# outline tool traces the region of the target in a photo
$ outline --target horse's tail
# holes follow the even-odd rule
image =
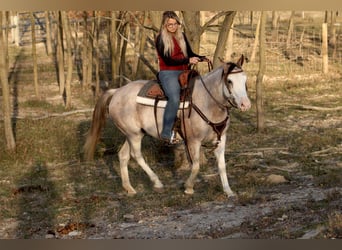
[[[116,90],[117,89],[111,89],[109,90],[108,90],[104,93],[102,95],[98,100],[95,106],[95,108],[93,112],[92,123],[90,128],[86,136],[86,140],[84,146],[83,145],[84,152],[84,156],[85,160],[89,161],[93,160],[94,155],[96,147],[96,145],[99,139],[101,130],[104,126],[106,121],[109,102],[111,101],[111,98]]]

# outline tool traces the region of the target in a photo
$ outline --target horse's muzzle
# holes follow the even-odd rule
[[[238,108],[242,111],[244,112],[245,111],[249,110],[251,107],[251,103],[248,97],[243,97],[241,100],[240,104]]]

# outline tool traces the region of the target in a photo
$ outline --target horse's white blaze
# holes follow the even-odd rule
[[[228,80],[232,81],[232,86],[231,93],[238,107],[241,111],[246,111],[251,108],[251,103],[248,97],[247,93],[246,84],[247,78],[246,73],[242,72],[240,73],[231,74],[228,76]]]

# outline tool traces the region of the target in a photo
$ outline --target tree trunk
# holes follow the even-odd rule
[[[294,20],[295,11],[291,11],[291,14],[288,27],[288,31],[286,43],[286,49],[290,48],[292,35],[294,27],[294,23],[293,18]]]
[[[335,27],[336,19],[336,13],[335,11],[331,11],[330,29],[329,35],[330,39],[329,40],[329,44],[332,48],[332,54],[331,56],[333,60],[336,56],[337,48],[336,43],[337,39],[336,34],[336,25]]]
[[[227,13],[222,24],[215,50],[214,55],[213,64],[214,68],[220,65],[221,64],[220,57],[223,57],[225,48],[226,46],[229,33],[231,31],[231,27],[233,23],[235,15],[236,15],[236,11],[232,11],[228,13]]]
[[[265,34],[266,18],[266,11],[262,11],[261,13],[260,22],[259,44],[259,70],[256,81],[256,97],[257,119],[257,126],[258,132],[260,132],[264,131],[265,127],[265,118],[263,104],[263,91],[262,87],[264,75],[266,70],[266,48],[265,44],[266,38]]]
[[[87,44],[87,58],[88,62],[87,69],[87,73],[86,71],[87,76],[86,78],[88,82],[87,83],[89,87],[92,84],[93,80],[93,53],[94,49],[93,44],[94,35],[94,31],[95,25],[94,27],[94,22],[91,22],[91,25],[89,30],[88,28],[88,33],[91,35],[88,35]]]
[[[151,25],[154,30],[158,32],[159,32],[162,20],[162,15],[163,11],[149,11],[149,15],[151,20]]]
[[[13,22],[15,26],[15,32],[14,30],[15,36],[15,44],[16,46],[20,46],[20,34],[19,19],[19,13],[17,12],[15,16],[13,18]]]
[[[118,67],[119,63],[118,58],[119,58],[118,54],[117,35],[117,15],[116,11],[111,11],[110,13],[111,17],[110,32],[110,45],[111,65],[111,74],[112,82],[111,87],[117,87],[117,85],[115,84],[117,76],[118,76]]]
[[[120,61],[119,71],[120,79],[119,78],[120,86],[119,84],[120,88],[123,84],[123,81],[126,74],[126,58],[127,44],[128,44],[127,40],[123,40],[123,43],[121,48]],[[123,28],[122,33],[122,34],[124,37],[128,37],[130,33],[130,29],[129,22],[126,22],[126,20]]]
[[[279,15],[277,11],[272,11],[272,40],[274,41],[278,41],[278,29]]]
[[[184,30],[192,49],[195,53],[199,53],[200,47],[200,37],[202,33],[202,28],[200,24],[200,12],[198,11],[182,11],[182,13],[184,21]]]
[[[9,58],[8,41],[9,34],[10,18],[10,12],[8,11],[6,11],[4,12],[5,22],[4,37],[6,38],[5,41],[5,48],[6,62],[6,66],[8,70],[9,68]]]
[[[83,23],[84,28],[83,29],[82,48],[81,56],[82,58],[82,86],[84,89],[87,85],[88,87],[89,82],[87,78],[88,74],[87,75],[89,62],[88,55],[88,35],[89,37],[88,30],[88,23],[87,25],[88,19],[88,14],[85,10],[83,13]]]
[[[64,55],[63,36],[63,28],[61,18],[61,13],[59,10],[56,16],[57,16],[57,43],[56,56],[58,72],[59,86],[59,90],[60,94],[64,94],[65,88],[65,81],[64,62]]]
[[[261,14],[260,14],[257,25],[255,33],[255,38],[252,51],[250,59],[251,62],[254,62],[255,60],[256,55],[257,47],[259,43],[260,26],[261,22]]]
[[[144,19],[143,20],[143,23],[139,24],[135,24],[134,31],[134,39],[133,46],[134,54],[139,55],[141,43],[140,42],[142,34],[140,33],[143,33],[142,28],[142,26],[144,22],[145,16],[145,14],[143,13],[139,13],[137,17],[136,15],[137,22],[140,22],[140,19]],[[132,77],[133,79],[137,79],[137,66],[138,68],[139,56],[136,61],[135,59],[132,63]]]
[[[99,32],[100,18],[98,12],[99,11],[94,11],[94,30],[93,43],[93,47],[95,51],[94,61],[95,65],[95,98],[97,101],[97,99],[100,95],[100,59],[99,40]]]
[[[233,30],[234,24],[234,20],[231,27],[231,28],[229,32],[227,44],[226,48],[225,57],[225,58],[227,61],[231,61],[232,59],[233,50],[234,34],[234,28]]]
[[[51,31],[50,16],[49,11],[45,11],[45,20],[46,36],[46,43],[47,55],[51,55],[52,53],[52,46],[51,35]]]
[[[277,11],[272,11],[272,30],[276,29],[278,26],[279,15]]]
[[[34,12],[30,12],[31,28],[32,47],[33,71],[34,84],[35,90],[35,94],[38,99],[40,99],[39,87],[38,82],[38,68],[37,63],[36,44],[36,34],[35,23],[35,19],[33,13]]]
[[[62,17],[62,23],[66,38],[66,46],[67,68],[67,72],[65,85],[66,105],[66,109],[70,109],[71,107],[71,100],[72,102],[71,93],[71,86],[72,78],[73,66],[72,45],[71,30],[66,11],[62,11],[61,13]]]
[[[323,62],[322,63],[322,70],[324,74],[327,74],[328,72],[328,38],[327,23],[323,23],[322,26],[322,58]]]
[[[138,55],[144,55],[144,51],[145,51],[147,35],[145,30],[141,27],[140,30],[140,35],[139,44],[140,44],[138,53],[140,54]],[[135,79],[144,77],[143,76],[142,74],[143,70],[143,64],[141,60],[138,60],[138,62],[136,72]],[[144,14],[144,18],[143,25],[145,26],[148,21],[148,14],[146,10]]]
[[[8,78],[8,69],[6,61],[6,56],[7,58],[6,51],[7,51],[6,44],[7,37],[4,37],[3,32],[0,32],[0,80],[2,88],[2,106],[4,121],[4,125],[6,144],[6,148],[10,151],[14,151],[16,147],[13,131],[12,123],[11,118],[11,107],[10,94]],[[3,13],[4,12],[0,11],[0,27],[2,27],[2,21]]]
[[[10,29],[11,35],[11,43],[15,43],[15,28],[12,27],[16,24],[14,24],[14,19],[15,11],[10,11],[10,25],[12,28]]]

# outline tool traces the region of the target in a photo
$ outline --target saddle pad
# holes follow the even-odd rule
[[[162,100],[166,100],[166,98],[162,89],[161,88],[159,83],[155,80],[150,80],[152,81],[147,82],[141,89],[138,94],[138,96],[143,97],[145,97],[155,99],[158,95],[158,98]]]
[[[156,80],[151,80],[145,84],[139,92],[136,99],[137,103],[138,103],[150,106],[154,106],[156,97],[158,96],[159,101],[158,102],[157,107],[164,108],[165,108],[167,103],[167,99],[164,94],[164,93],[159,84]],[[181,102],[179,106],[179,109],[184,108],[188,108],[189,104],[189,101],[184,101],[186,102]]]

